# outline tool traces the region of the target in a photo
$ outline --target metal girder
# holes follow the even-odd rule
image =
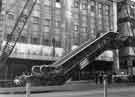
[[[0,69],[1,71],[4,66],[5,68],[5,63],[8,59],[8,58],[12,52],[15,46],[17,41],[18,41],[21,34],[21,31],[22,33],[24,27],[27,22],[28,19],[31,14],[34,7],[37,1],[38,0],[27,0],[20,14],[17,19],[13,28],[9,36],[10,37],[7,37],[6,43],[2,49],[2,52],[0,56]]]

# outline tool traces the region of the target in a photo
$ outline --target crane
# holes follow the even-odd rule
[[[8,36],[5,44],[4,47],[2,47],[0,58],[0,71],[5,67],[5,63],[8,59],[12,52],[16,44],[16,43],[18,40],[21,34],[21,31],[22,33],[24,27],[27,22],[27,21],[30,16],[35,5],[37,1],[38,0],[27,0],[25,3],[25,4],[20,14],[17,19],[13,28],[9,36],[9,38]]]

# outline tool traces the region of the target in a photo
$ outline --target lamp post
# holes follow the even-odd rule
[[[107,97],[107,74],[104,74],[103,79],[104,77],[104,97]]]
[[[23,83],[23,82],[27,82],[25,84],[26,93],[26,97],[30,97],[31,95],[31,85],[32,75],[26,75],[24,74],[18,77],[14,80],[15,84],[19,85]]]
[[[30,97],[31,93],[31,82],[28,77],[28,80],[26,82],[26,97]]]

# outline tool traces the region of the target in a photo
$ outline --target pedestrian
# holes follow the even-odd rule
[[[96,71],[95,78],[96,84],[98,84],[98,73]]]
[[[104,83],[103,82],[103,73],[100,72],[99,77],[100,84]]]

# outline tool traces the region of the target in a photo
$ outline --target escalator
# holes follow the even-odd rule
[[[82,69],[88,65],[88,64],[80,65],[79,67],[79,64],[86,60],[86,61],[89,60],[91,61],[88,63],[90,63],[95,60],[95,58],[106,50],[109,49],[113,42],[115,42],[115,40],[118,35],[118,33],[112,32],[107,32],[95,40],[93,41],[89,40],[80,46],[80,47],[66,55],[59,60],[54,63],[55,64],[49,65],[42,65],[40,66],[40,70],[37,71],[39,71],[37,75],[39,78],[39,74],[41,78],[44,79],[45,83],[48,85],[59,85],[63,84],[69,79],[73,76],[72,75],[74,72],[78,67]],[[33,75],[36,75],[34,70],[34,69],[32,69]],[[37,68],[36,69],[37,70]]]

